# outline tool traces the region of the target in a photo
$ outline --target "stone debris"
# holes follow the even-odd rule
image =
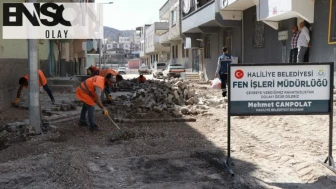
[[[224,104],[224,100],[212,96],[204,95],[197,94],[195,90],[195,86],[191,83],[182,79],[172,79],[169,81],[164,81],[150,80],[140,85],[135,82],[127,81],[122,83],[133,89],[134,93],[129,97],[124,95],[120,96],[115,99],[116,104],[119,104],[129,109],[128,114],[138,115],[138,113],[143,113],[153,115],[152,113],[156,113],[162,115],[166,114],[175,117],[180,117],[183,115],[196,115],[204,113],[204,111],[209,109],[209,107],[215,107]]]

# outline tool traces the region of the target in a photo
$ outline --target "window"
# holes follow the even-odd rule
[[[185,53],[184,44],[182,44],[182,58],[186,57],[185,56]]]
[[[177,15],[177,9],[176,9],[172,11],[171,14],[171,20],[172,26],[176,25]]]
[[[175,57],[175,53],[174,46],[172,46],[172,56],[173,60]]]
[[[204,43],[204,58],[211,58],[211,35],[207,35],[205,38]]]
[[[175,51],[176,58],[178,58],[178,45],[176,45],[175,49],[176,53]]]

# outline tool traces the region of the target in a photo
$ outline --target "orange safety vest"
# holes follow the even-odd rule
[[[146,77],[145,79],[144,75],[142,79],[140,79],[140,76],[137,78],[140,83],[144,83],[146,81]]]
[[[105,86],[105,78],[100,76],[95,76],[90,78],[89,78],[83,82],[81,84],[76,90],[76,97],[85,103],[91,106],[94,106],[95,104],[95,92],[94,88],[97,87],[101,88],[102,92]]]
[[[117,76],[118,74],[115,70],[111,69],[102,69],[99,71],[99,75],[103,77],[105,77],[109,74],[111,73],[112,75]]]
[[[47,80],[44,74],[41,70],[38,70],[39,82],[39,87],[42,86],[46,85],[47,84]],[[25,78],[27,79],[28,82],[29,77],[27,73],[24,77]],[[25,88],[28,88],[28,86],[25,86]]]

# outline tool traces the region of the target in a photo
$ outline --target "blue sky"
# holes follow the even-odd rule
[[[150,24],[156,21],[159,21],[159,10],[164,4],[168,0],[110,0],[112,1],[106,0],[96,0],[97,3],[104,3],[113,2],[113,4],[108,4],[104,5],[104,26],[112,27],[121,30],[135,30],[136,26],[141,26],[145,24]]]

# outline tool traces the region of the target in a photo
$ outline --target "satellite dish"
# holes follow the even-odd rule
[[[223,9],[228,6],[228,0],[221,0],[219,1],[220,5],[220,8]]]

